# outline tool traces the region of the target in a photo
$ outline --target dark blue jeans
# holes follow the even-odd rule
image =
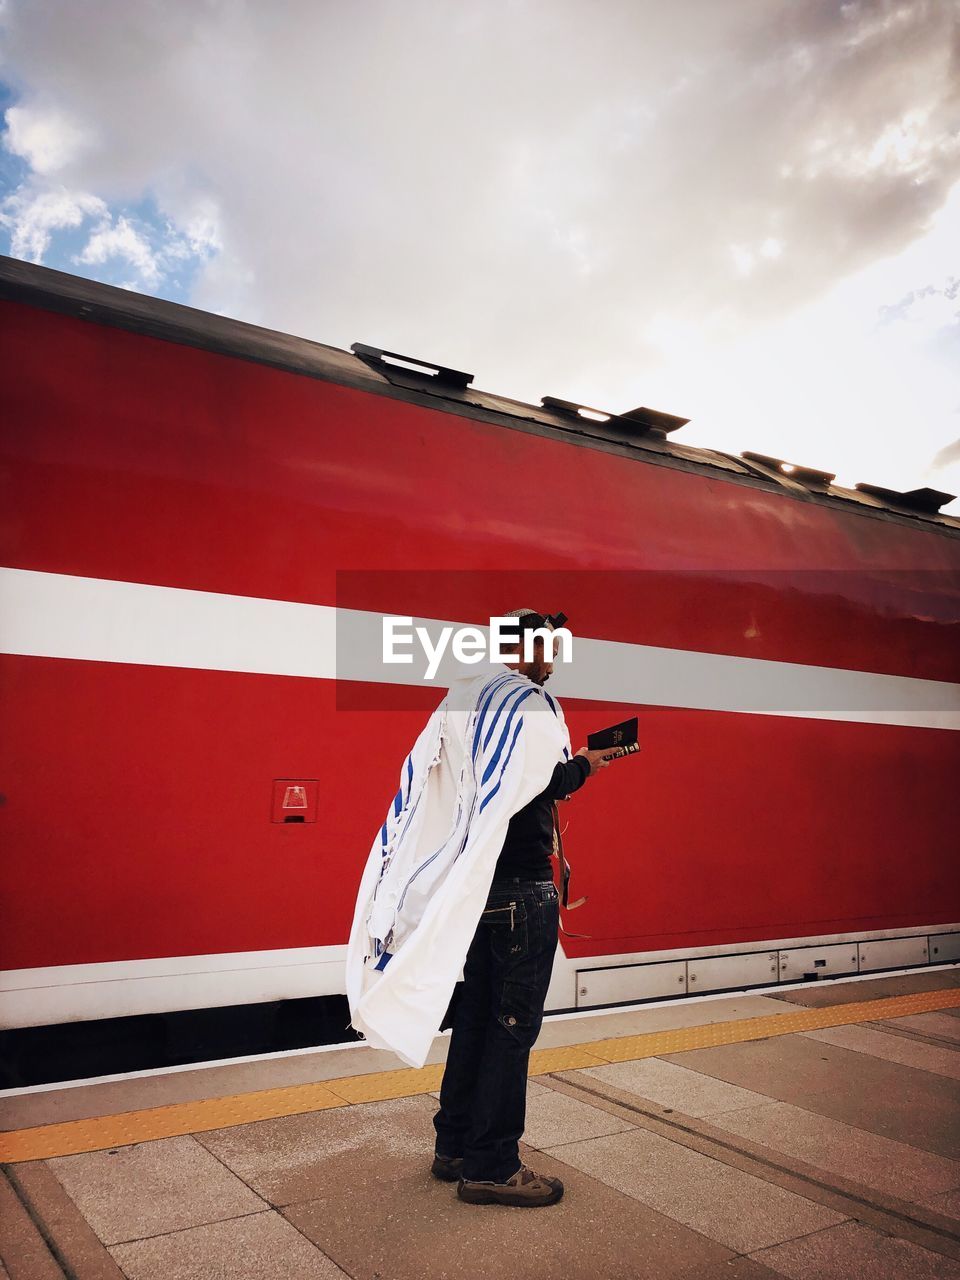
[[[465,960],[463,989],[454,1016],[451,1038],[440,1094],[440,1109],[434,1117],[437,1154],[464,1159],[463,1176],[469,1180],[506,1181],[521,1167],[518,1146],[525,1124],[527,1070],[530,1050],[539,1033],[558,939],[559,909],[558,893],[552,881],[523,881],[517,878],[495,880]]]

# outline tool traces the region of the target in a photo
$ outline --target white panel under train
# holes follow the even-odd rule
[[[580,1008],[686,995],[686,961],[679,961],[581,970],[577,971],[576,1006]]]
[[[749,953],[698,959],[688,961],[688,993],[694,995],[706,991],[729,990],[778,982],[778,951]]]
[[[824,977],[858,973],[858,947],[856,941],[844,944],[824,945],[779,951],[779,976],[781,981],[802,981]]]
[[[946,963],[960,960],[960,933],[945,933],[928,936],[930,964]]]
[[[859,943],[859,969],[863,972],[885,969],[891,969],[924,964],[929,962],[927,937],[917,937],[884,939]]]

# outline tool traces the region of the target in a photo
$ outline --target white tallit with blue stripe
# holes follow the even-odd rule
[[[547,787],[556,764],[570,756],[570,739],[559,704],[535,682],[502,664],[492,664],[480,674],[456,680],[427,723],[402,766],[399,788],[372,846],[360,884],[347,955],[346,984],[352,1024],[372,1046],[393,1050],[409,1066],[422,1067],[445,1013],[481,915],[511,816]]]

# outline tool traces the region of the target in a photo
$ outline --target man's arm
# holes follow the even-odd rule
[[[582,757],[576,756],[567,761],[560,762],[556,765],[549,783],[543,794],[547,798],[552,800],[561,798],[579,789],[584,783],[589,774],[589,763]]]
[[[559,799],[578,790],[590,776],[600,768],[608,767],[610,761],[603,759],[602,751],[591,751],[583,748],[569,760],[557,764],[547,788],[543,794],[550,799]]]

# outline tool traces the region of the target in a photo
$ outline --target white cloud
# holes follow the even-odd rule
[[[16,257],[39,263],[49,247],[53,232],[77,228],[90,216],[105,215],[107,211],[104,201],[86,192],[69,191],[65,188],[39,189],[29,182],[0,203],[0,224],[9,229],[11,236],[11,253]]]
[[[192,253],[201,256],[208,256],[219,252],[223,247],[220,232],[221,213],[216,203],[208,197],[201,197],[196,200],[193,210],[184,210],[182,214],[183,233]]]
[[[873,139],[852,137],[839,121],[832,136],[821,136],[812,141],[803,173],[808,180],[830,173],[868,179],[886,176],[895,178],[910,177],[916,185],[937,175],[945,164],[960,156],[960,137],[930,126],[935,107],[927,106],[906,111],[900,118],[884,123]]]
[[[737,271],[742,275],[749,275],[753,271],[755,264],[755,256],[751,250],[743,245],[730,245],[730,253]]]
[[[663,363],[648,385],[652,403],[690,415],[695,421],[683,434],[697,443],[734,452],[751,449],[835,473],[841,485],[865,481],[900,490],[925,485],[960,494],[960,462],[948,457],[935,469],[934,456],[958,433],[960,402],[960,283],[943,270],[960,242],[960,183],[926,233],[897,255],[877,261],[792,313],[720,344],[713,342],[709,323],[678,330],[662,349]],[[953,357],[935,358],[937,348],[954,334]],[[660,319],[661,332],[670,333],[668,319]]]
[[[949,467],[960,467],[960,438],[953,441],[938,452],[931,464],[931,472],[936,472]]]
[[[76,159],[90,143],[90,133],[75,120],[58,109],[11,106],[6,113],[7,131],[4,138],[5,147],[12,153],[26,160],[35,173],[46,176],[54,173]]]
[[[106,223],[97,228],[75,260],[83,264],[102,264],[112,260],[118,260],[135,268],[141,281],[148,286],[157,284],[161,277],[160,265],[145,236],[136,229],[126,217],[121,216],[115,224]]]

